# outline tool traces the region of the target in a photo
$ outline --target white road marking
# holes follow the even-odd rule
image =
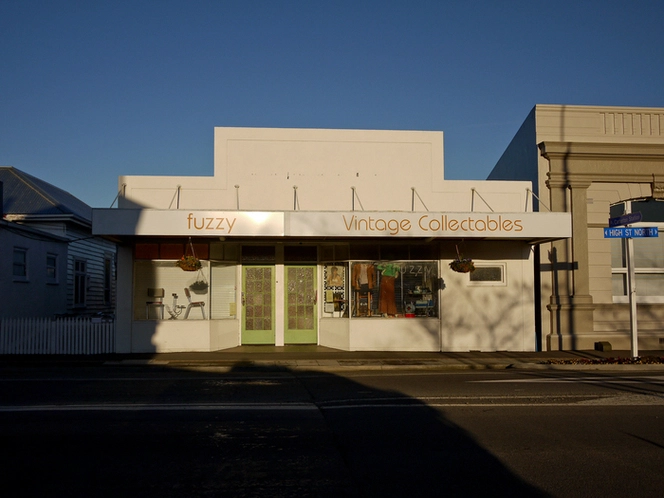
[[[318,410],[317,406],[311,403],[255,403],[241,404],[219,403],[164,404],[150,403],[122,404],[101,403],[97,404],[59,404],[37,405],[24,405],[4,406],[0,407],[0,412],[40,412],[63,411],[175,411],[218,410],[234,411],[243,410],[276,410],[287,411]]]
[[[664,405],[664,395],[622,393],[617,395],[594,396],[590,395],[512,396],[440,397],[404,398],[399,397],[368,400],[331,400],[319,403],[307,402],[277,403],[170,403],[166,404],[152,403],[129,403],[63,404],[25,405],[0,406],[0,413],[33,412],[64,412],[68,411],[85,412],[113,412],[160,411],[301,411],[366,409],[478,407],[490,408],[503,407],[561,407],[582,406],[586,407],[599,406],[629,406]]]
[[[580,383],[617,384],[640,384],[647,383],[664,384],[664,376],[623,377],[608,377],[589,376],[585,377],[565,377],[537,378],[500,379],[480,380],[472,380],[466,382],[473,383]]]

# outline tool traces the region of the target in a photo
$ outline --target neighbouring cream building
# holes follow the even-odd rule
[[[661,231],[664,223],[664,108],[651,108],[537,105],[527,118],[491,174],[489,180],[527,180],[532,182],[536,197],[535,212],[568,212],[572,218],[572,237],[541,245],[535,256],[536,279],[539,292],[538,323],[541,327],[537,334],[544,350],[592,349],[597,341],[607,341],[616,349],[630,349],[631,316],[628,294],[627,249],[625,239],[604,237],[604,228],[608,227],[608,220],[629,213],[640,213],[641,221],[634,223],[635,227],[658,227]],[[658,238],[633,238],[636,296],[635,320],[639,349],[662,349],[664,345],[664,239]]]
[[[536,245],[553,241],[565,243],[572,233],[570,212],[533,211],[532,181],[448,181],[444,179],[443,132],[301,129],[214,128],[214,175],[209,177],[124,176],[119,179],[118,208],[93,210],[94,233],[118,242],[116,352],[214,351],[246,344],[316,344],[342,350],[427,351],[504,350],[527,351],[538,348],[537,285],[534,261]],[[470,273],[451,271],[451,261],[471,257],[477,270]],[[201,267],[183,268],[186,259],[195,259]]]

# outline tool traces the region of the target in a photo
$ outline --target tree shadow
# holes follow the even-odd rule
[[[441,496],[549,496],[520,478],[477,442],[473,436],[447,418],[444,412],[400,392],[373,388],[338,374],[278,367],[263,367],[240,362],[227,371],[193,371],[162,366],[124,367],[94,374],[101,383],[86,379],[93,376],[80,371],[80,382],[10,384],[0,385],[4,406],[44,406],[34,410],[0,411],[0,433],[6,455],[11,455],[4,468],[6,488],[20,490],[22,496],[355,496],[359,497],[424,495]]]

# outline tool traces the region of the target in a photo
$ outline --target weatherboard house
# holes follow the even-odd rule
[[[640,211],[641,221],[628,220],[632,227],[659,228],[664,221],[664,109],[538,105],[533,109],[486,181],[449,181],[444,179],[442,132],[302,129],[216,128],[213,177],[156,177],[124,176],[119,179],[118,208],[93,210],[93,231],[118,242],[117,352],[213,351],[248,344],[316,344],[342,350],[423,351],[592,349],[597,343],[608,342],[616,349],[629,349],[633,319],[629,310],[625,239],[603,237],[609,219]],[[664,338],[664,249],[660,237],[634,239],[639,347],[643,349],[661,349]]]
[[[0,171],[0,294],[2,298],[0,319],[39,318],[51,318],[55,316],[89,316],[99,314],[113,314],[115,306],[115,244],[104,238],[92,236],[92,208],[69,193],[13,167],[1,166]]]

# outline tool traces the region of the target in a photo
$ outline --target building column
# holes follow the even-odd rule
[[[563,336],[569,328],[570,318],[570,296],[572,291],[568,265],[570,259],[570,244],[568,240],[558,240],[551,243],[551,249],[548,254],[548,259],[551,269],[551,295],[547,308],[550,313],[550,331],[546,338],[546,350],[563,350]],[[550,203],[552,212],[567,212],[569,208],[567,184],[563,182],[557,183],[550,180],[546,182],[550,191]]]
[[[590,268],[587,203],[587,192],[590,182],[584,183],[573,182],[570,186],[571,191],[572,223],[572,253],[574,266],[572,271],[573,285],[572,303],[573,307],[573,328],[569,331],[573,335],[571,349],[576,349],[574,338],[581,334],[594,334],[594,311],[595,307],[590,291]]]
[[[546,344],[548,350],[576,349],[578,335],[594,332],[593,316],[594,306],[590,290],[587,214],[587,192],[590,182],[570,182],[561,174],[550,173],[548,184],[551,194],[551,203],[552,211],[572,212],[572,239],[553,242],[550,257],[553,284],[550,304],[546,307],[550,310],[551,332],[547,337]]]
[[[570,185],[571,195],[572,231],[572,261],[574,262],[573,277],[573,295],[575,299],[590,298],[591,303],[589,280],[590,280],[589,271],[588,223],[587,218],[587,190],[591,183],[583,184],[574,183]]]

